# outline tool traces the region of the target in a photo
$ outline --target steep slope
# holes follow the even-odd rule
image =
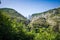
[[[54,28],[55,31],[56,29],[59,30],[60,30],[60,7],[58,8],[52,9],[45,12],[40,13],[32,14],[31,19],[31,21],[29,25],[33,27],[35,26],[37,27],[41,26],[39,27],[50,27]]]
[[[19,14],[16,10],[9,8],[0,8],[0,11],[1,13],[10,15],[11,18],[15,18],[23,20],[26,19],[23,15]]]

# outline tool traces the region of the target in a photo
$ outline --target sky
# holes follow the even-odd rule
[[[18,12],[26,17],[28,17],[28,16],[33,14],[36,13],[40,13],[46,11],[50,9],[52,9],[60,7],[60,0],[1,0],[0,8],[10,8],[14,9]]]

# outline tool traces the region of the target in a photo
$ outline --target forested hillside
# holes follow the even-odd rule
[[[52,9],[42,13],[33,14],[31,17],[31,19],[29,20],[22,15],[18,13],[18,12],[13,9],[9,8],[0,8],[0,40],[60,40],[60,8]]]

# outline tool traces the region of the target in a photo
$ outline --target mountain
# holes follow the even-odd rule
[[[11,18],[16,18],[21,20],[25,20],[26,18],[15,10],[10,8],[0,8],[0,11],[1,13],[9,15]]]
[[[15,19],[18,21],[16,22],[22,22],[27,26],[34,28],[39,28],[43,27],[48,28],[49,27],[55,30],[56,31],[60,30],[60,7],[58,8],[53,9],[40,13],[36,13],[31,15],[31,19],[29,19],[29,20],[19,13],[15,10],[10,8],[0,8],[0,13],[1,13],[10,17],[12,20]]]
[[[58,8],[53,9],[40,13],[36,13],[31,15],[31,20],[29,21],[31,21],[29,25],[33,27],[50,27],[54,29],[56,32],[56,30],[60,30],[60,7]]]
[[[0,40],[60,40],[60,8],[57,8],[49,10],[45,12],[33,14],[31,17],[31,19],[29,19],[29,20],[19,13],[13,9],[9,8],[0,8]]]
[[[7,16],[10,21],[14,21],[13,20],[18,23],[26,24],[27,26],[27,21],[26,23],[27,18],[22,15],[15,10],[10,8],[0,8],[0,15],[3,14],[1,15]]]
[[[39,17],[37,16],[41,17],[44,16],[42,17],[46,17],[50,14],[55,14],[60,13],[60,6],[59,8],[55,8],[41,13],[36,13],[31,15],[32,19],[34,17]],[[46,14],[47,14],[47,15],[46,16]]]

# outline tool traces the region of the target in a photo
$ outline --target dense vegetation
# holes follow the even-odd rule
[[[53,25],[52,26],[48,24],[49,23],[44,21],[45,19],[44,18],[41,18],[38,21],[35,21],[32,26],[31,23],[28,24],[28,22],[27,21],[25,21],[26,19],[23,17],[21,18],[21,19],[18,20],[18,19],[16,15],[13,16],[15,18],[12,18],[12,16],[13,14],[11,15],[8,14],[8,12],[5,11],[5,12],[3,10],[0,10],[0,40],[60,40],[60,30],[56,31],[53,29],[53,27],[52,27]],[[58,22],[57,22],[57,25],[58,25]],[[24,19],[23,21],[22,18]],[[59,15],[58,13],[57,15]],[[27,25],[26,25],[27,22]],[[54,17],[56,17],[54,16]],[[38,21],[40,21],[38,22]],[[39,22],[41,22],[39,23]],[[20,16],[19,16],[20,17]],[[54,19],[55,20],[55,19]],[[60,19],[59,19],[60,20]],[[20,21],[19,21],[20,20]],[[45,23],[44,22],[45,22]]]

